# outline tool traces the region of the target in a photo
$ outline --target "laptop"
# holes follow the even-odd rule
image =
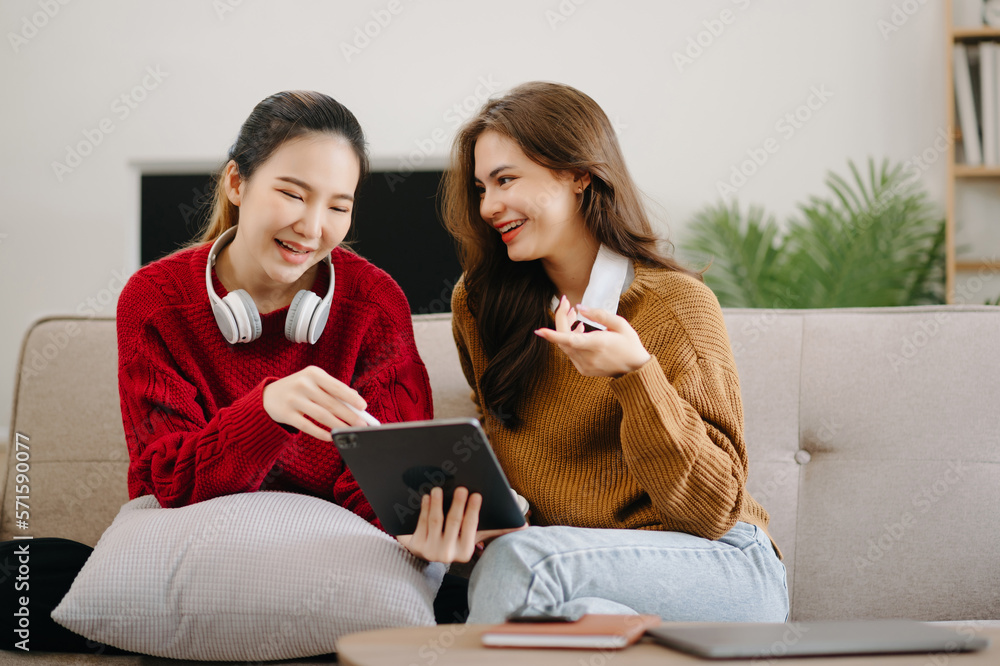
[[[830,621],[775,623],[664,624],[647,630],[647,634],[660,644],[701,657],[714,659],[745,658],[769,659],[783,657],[919,653],[950,653],[985,649],[990,644],[989,639],[966,632],[961,634],[956,629],[910,620],[871,620],[867,621]]]

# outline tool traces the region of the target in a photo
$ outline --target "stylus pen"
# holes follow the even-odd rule
[[[352,411],[363,419],[368,426],[379,426],[382,424],[367,412],[359,409],[350,404],[345,401],[340,401]]]

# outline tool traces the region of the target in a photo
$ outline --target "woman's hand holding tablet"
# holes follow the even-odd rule
[[[415,532],[411,535],[397,535],[397,540],[416,556],[426,560],[448,563],[470,561],[478,544],[504,534],[527,528],[527,523],[519,527],[503,529],[477,531],[479,513],[482,503],[482,496],[478,493],[470,494],[465,487],[456,488],[447,516],[443,512],[443,490],[439,487],[434,487],[429,494],[422,497],[420,512]]]
[[[429,561],[466,562],[473,557],[477,544],[526,526],[527,503],[510,486],[478,421],[464,418],[385,424],[377,428],[357,427],[332,429],[332,439],[386,531],[394,536],[415,555]]]

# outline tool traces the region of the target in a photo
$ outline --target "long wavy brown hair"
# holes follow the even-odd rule
[[[598,241],[618,253],[649,265],[682,272],[701,279],[701,275],[682,266],[671,257],[672,245],[655,237],[639,192],[627,168],[615,131],[601,107],[587,95],[567,85],[545,82],[531,82],[517,86],[498,99],[492,100],[460,129],[454,141],[450,165],[442,181],[442,216],[457,244],[469,309],[475,318],[483,348],[489,360],[480,380],[483,408],[499,418],[509,428],[519,427],[518,396],[525,395],[544,369],[548,342],[533,334],[533,330],[549,325],[548,308],[555,289],[539,261],[511,262],[499,234],[480,216],[480,196],[475,184],[475,147],[478,137],[489,130],[515,142],[530,160],[553,171],[588,172],[592,182],[584,191],[580,209],[587,228]],[[669,252],[658,248],[662,241]]]

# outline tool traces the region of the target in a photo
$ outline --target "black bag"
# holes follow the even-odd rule
[[[465,623],[469,614],[468,593],[469,582],[468,578],[449,573],[445,573],[441,586],[433,602],[435,617],[437,624]]]
[[[47,652],[66,652],[117,655],[129,655],[133,653],[92,641],[57,624],[50,616],[51,611],[60,603],[93,550],[90,546],[63,538],[35,538],[0,542],[0,648],[8,650]]]

